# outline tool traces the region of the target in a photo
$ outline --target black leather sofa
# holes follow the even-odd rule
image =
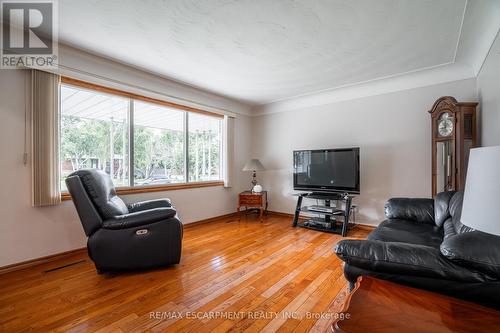
[[[181,255],[183,228],[175,210],[168,199],[150,200],[126,205],[117,195],[111,179],[104,171],[93,169],[83,169],[72,173],[66,178],[66,183],[88,239],[87,245],[89,256],[94,262],[99,273],[107,271],[145,269],[180,263]]]
[[[336,246],[334,251],[344,262],[344,274],[352,286],[359,276],[367,275],[414,287],[430,290],[500,309],[500,237],[473,230],[460,222],[463,197],[463,192],[441,192],[433,199],[394,198],[389,200],[385,207],[386,220],[367,236],[367,240],[342,240]]]

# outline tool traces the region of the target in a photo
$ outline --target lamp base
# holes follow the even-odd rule
[[[252,191],[254,193],[261,193],[263,190],[262,186],[258,184],[257,184],[253,186]]]
[[[257,185],[256,175],[256,171],[253,171],[252,180],[251,182],[252,186],[252,190],[253,192],[253,188]]]

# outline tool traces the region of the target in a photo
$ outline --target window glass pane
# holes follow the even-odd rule
[[[71,86],[61,85],[61,139],[60,144],[61,190],[66,190],[65,179],[71,172],[84,168],[95,168],[103,170],[112,176],[115,186],[128,186],[128,127],[127,122],[129,101],[127,99]]]
[[[139,185],[156,185],[185,182],[184,133],[184,111],[174,109],[154,104],[147,103],[139,101],[134,101],[134,184]]]
[[[189,148],[188,146],[189,161],[188,165],[189,169],[189,181],[193,182],[200,181],[221,180],[221,163],[222,157],[221,153],[222,143],[222,120],[217,118],[195,113],[190,113],[188,120],[189,137],[188,138]]]

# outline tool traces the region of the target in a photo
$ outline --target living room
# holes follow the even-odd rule
[[[43,331],[193,331],[304,331],[389,332],[393,331],[440,332],[498,331],[500,303],[500,237],[495,217],[495,186],[500,184],[490,167],[498,169],[500,138],[500,2],[492,0],[374,1],[159,1],[147,2],[122,1],[89,2],[67,1],[2,1],[2,66],[0,73],[1,190],[0,257],[0,332]],[[347,150],[351,156],[346,186],[336,184],[335,164]],[[395,259],[399,265],[431,266],[431,273],[380,264]],[[468,253],[454,251],[452,241],[464,234]],[[315,181],[308,178],[314,169],[324,171]],[[315,205],[324,211],[306,211]],[[318,167],[313,160],[329,161]]]

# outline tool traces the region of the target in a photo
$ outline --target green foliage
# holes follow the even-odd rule
[[[218,134],[211,131],[198,131],[194,132],[190,132],[188,142],[189,140],[189,181],[202,181],[214,179],[220,179],[220,153],[221,147]]]
[[[126,184],[128,140],[128,125],[124,122],[108,121],[75,117],[63,115],[61,119],[61,160],[71,162],[73,171],[86,167],[96,167],[108,171],[111,158],[110,144],[113,140],[113,151],[115,160],[113,177],[117,185],[118,178],[122,178],[119,184]],[[134,126],[134,160],[135,178],[137,183],[142,183],[149,179],[157,177],[165,182],[184,182],[184,163],[185,159],[184,146],[185,137],[183,131],[166,130],[139,126]],[[189,132],[188,139],[188,152],[189,181],[201,181],[219,178],[221,157],[220,153],[221,149],[219,134],[211,131]],[[117,159],[120,164],[117,169],[116,165]],[[96,160],[99,165],[94,165]]]
[[[110,142],[111,138],[110,134],[111,126],[111,122],[109,121],[86,119],[70,116],[61,116],[61,146],[60,151],[62,160],[70,160],[75,170],[85,167],[90,167],[89,162],[91,158],[100,160],[99,168],[104,168],[106,162],[110,162]],[[113,127],[114,155],[124,156],[124,144],[123,131],[126,130],[124,122],[113,122]],[[125,148],[127,140],[125,136]]]
[[[149,128],[137,125],[134,129],[134,167],[136,171],[136,178],[143,178],[147,179],[154,175],[158,175],[158,169],[163,170],[162,175],[169,179],[171,176],[182,177],[184,173],[184,167],[183,163],[184,159],[184,137],[183,132],[177,131],[165,130]]]

